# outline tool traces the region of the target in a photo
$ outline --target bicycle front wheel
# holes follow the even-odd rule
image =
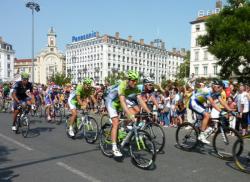
[[[250,173],[250,135],[247,135],[236,141],[233,147],[233,155],[234,161],[237,167],[242,171],[248,173]]]
[[[24,138],[26,138],[28,135],[30,128],[30,121],[28,117],[25,117],[20,120],[21,126],[21,133]]]
[[[91,143],[91,144],[95,143],[98,137],[98,133],[99,131],[97,121],[93,118],[88,116],[87,119],[87,121],[85,121],[83,131],[85,139],[87,143]]]
[[[100,144],[100,148],[103,154],[108,157],[112,157],[113,156],[112,147],[111,133],[112,125],[108,123],[107,123],[103,125],[100,130],[100,136],[99,134],[100,141],[99,146]]]
[[[190,123],[186,122],[179,125],[176,131],[176,142],[179,147],[184,150],[191,150],[195,148],[197,146],[198,142],[198,129],[196,129],[194,125]]]
[[[132,135],[130,141],[129,149],[130,151],[132,162],[138,167],[144,169],[148,169],[153,166],[156,158],[156,152],[155,145],[149,134],[145,131],[141,130],[138,130],[137,137],[136,135]]]
[[[228,160],[232,160],[233,158],[232,150],[233,148],[234,143],[239,139],[240,139],[240,136],[237,131],[231,128],[222,128],[223,132],[222,133],[220,127],[216,132],[213,138],[213,148],[215,152],[221,159]]]
[[[162,127],[158,124],[153,122],[150,122],[146,124],[145,130],[150,136],[154,143],[156,148],[156,152],[158,153],[162,151],[165,145],[165,133]]]

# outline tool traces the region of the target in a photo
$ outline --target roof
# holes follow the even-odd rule
[[[32,59],[15,59],[15,61],[13,62],[18,63],[23,63],[28,62],[28,63],[32,62]]]
[[[199,17],[195,20],[190,22],[190,24],[194,24],[198,23],[203,22],[208,19],[209,16],[201,16],[203,17]]]

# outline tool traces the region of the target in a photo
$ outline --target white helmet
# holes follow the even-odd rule
[[[154,80],[150,77],[145,77],[143,80],[143,82],[144,84],[149,83],[154,83]]]

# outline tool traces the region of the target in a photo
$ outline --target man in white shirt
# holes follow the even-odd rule
[[[246,89],[244,85],[241,85],[239,91],[239,93],[237,97],[237,106],[239,114],[238,119],[236,124],[236,128],[239,132],[239,126],[241,125],[242,130],[242,134],[243,136],[247,134],[248,132],[248,123],[247,119],[249,110],[249,100],[247,94]]]

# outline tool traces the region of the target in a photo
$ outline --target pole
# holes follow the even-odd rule
[[[32,81],[34,84],[34,9],[32,9]]]

